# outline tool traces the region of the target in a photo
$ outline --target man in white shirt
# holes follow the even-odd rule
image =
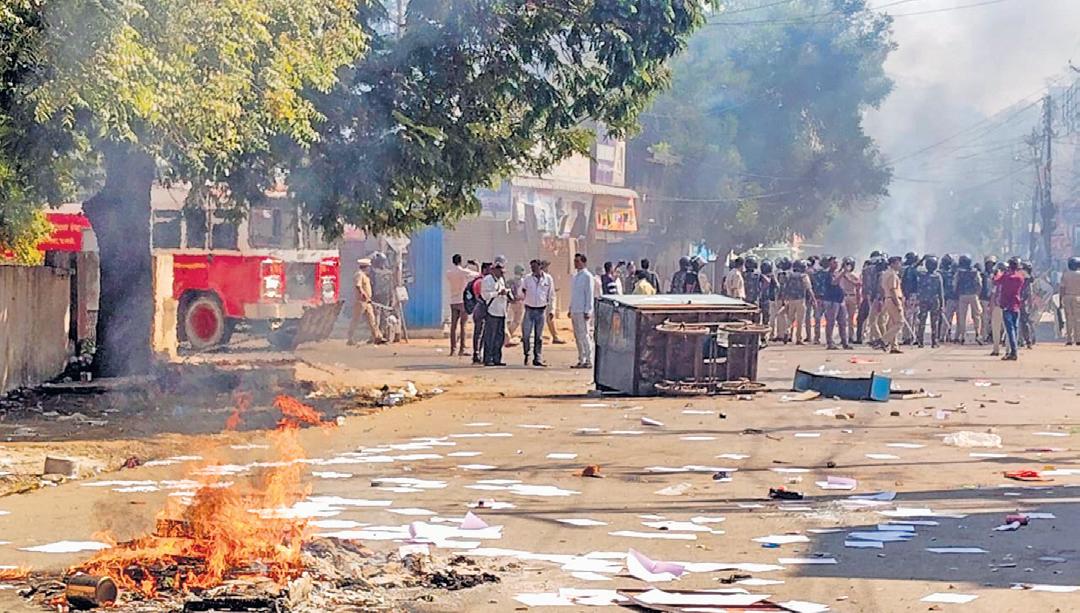
[[[449,294],[449,304],[451,317],[450,328],[450,355],[454,356],[456,350],[459,356],[465,354],[466,323],[469,314],[465,312],[463,292],[467,284],[477,277],[478,272],[462,266],[462,256],[455,253],[452,257],[452,266],[446,270],[447,287]]]
[[[578,362],[573,368],[592,368],[593,343],[591,325],[594,308],[595,291],[593,275],[587,270],[587,257],[583,254],[579,253],[574,256],[574,266],[577,271],[572,278],[571,297],[569,312],[572,322],[578,353]]]
[[[507,365],[502,360],[502,352],[505,340],[507,311],[510,294],[504,279],[504,262],[496,260],[489,273],[481,282],[481,297],[487,307],[487,316],[484,328],[484,358],[483,362],[485,366],[503,366]]]
[[[531,274],[522,279],[519,298],[524,306],[524,317],[522,325],[522,343],[524,351],[524,363],[528,366],[530,357],[530,349],[533,349],[532,364],[539,367],[547,366],[542,359],[542,342],[546,310],[554,304],[554,283],[552,277],[542,270],[540,260],[532,260],[530,264]]]
[[[746,298],[745,282],[743,274],[745,265],[743,258],[737,257],[730,263],[729,270],[724,277],[722,291],[724,295],[742,300]]]

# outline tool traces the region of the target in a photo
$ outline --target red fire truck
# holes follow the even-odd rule
[[[183,191],[156,189],[153,194],[153,252],[173,256],[173,296],[177,301],[178,337],[198,351],[227,343],[234,331],[240,328],[266,336],[278,348],[290,349],[303,342],[326,339],[341,311],[339,251],[322,239],[319,233],[303,224],[297,206],[281,192],[269,193],[263,201],[253,205],[245,219],[236,222],[215,214],[211,207],[193,211],[183,207]]]
[[[241,328],[266,336],[278,348],[292,349],[299,343],[326,339],[341,311],[339,250],[302,222],[296,206],[282,192],[269,193],[264,201],[253,205],[246,219],[234,223],[208,209],[194,211],[184,208],[185,190],[155,188],[152,192],[152,246],[155,253],[173,256],[173,297],[177,302],[177,329],[179,340],[188,342],[193,349],[203,350],[227,343],[234,331]],[[37,247],[43,251],[70,251],[96,250],[93,239],[86,245],[83,232],[90,234],[90,224],[78,205],[70,204],[45,214],[55,227],[51,236]]]

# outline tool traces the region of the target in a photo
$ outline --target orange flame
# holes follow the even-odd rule
[[[89,574],[109,576],[122,588],[153,598],[163,589],[180,592],[219,585],[225,578],[243,575],[261,575],[283,584],[303,571],[301,548],[307,522],[302,519],[280,519],[269,513],[258,514],[252,510],[287,508],[306,497],[309,492],[302,484],[302,464],[304,453],[295,433],[302,424],[334,425],[323,421],[316,410],[288,396],[279,396],[274,404],[284,414],[271,438],[282,462],[268,470],[258,484],[217,487],[219,476],[204,477],[191,505],[177,515],[166,510],[159,514],[157,532],[101,552],[75,569]],[[234,428],[251,400],[241,397],[229,422]]]

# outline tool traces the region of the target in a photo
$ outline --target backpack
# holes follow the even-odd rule
[[[471,314],[479,301],[479,297],[473,291],[476,279],[474,278],[467,283],[463,292],[463,302],[466,313]]]

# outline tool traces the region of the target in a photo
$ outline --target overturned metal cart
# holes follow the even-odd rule
[[[721,295],[706,294],[702,295],[606,295],[598,299],[596,313],[596,341],[595,379],[598,390],[640,396],[663,394],[680,395],[751,392],[756,390],[758,351],[766,328],[754,324],[759,309],[754,305]]]

